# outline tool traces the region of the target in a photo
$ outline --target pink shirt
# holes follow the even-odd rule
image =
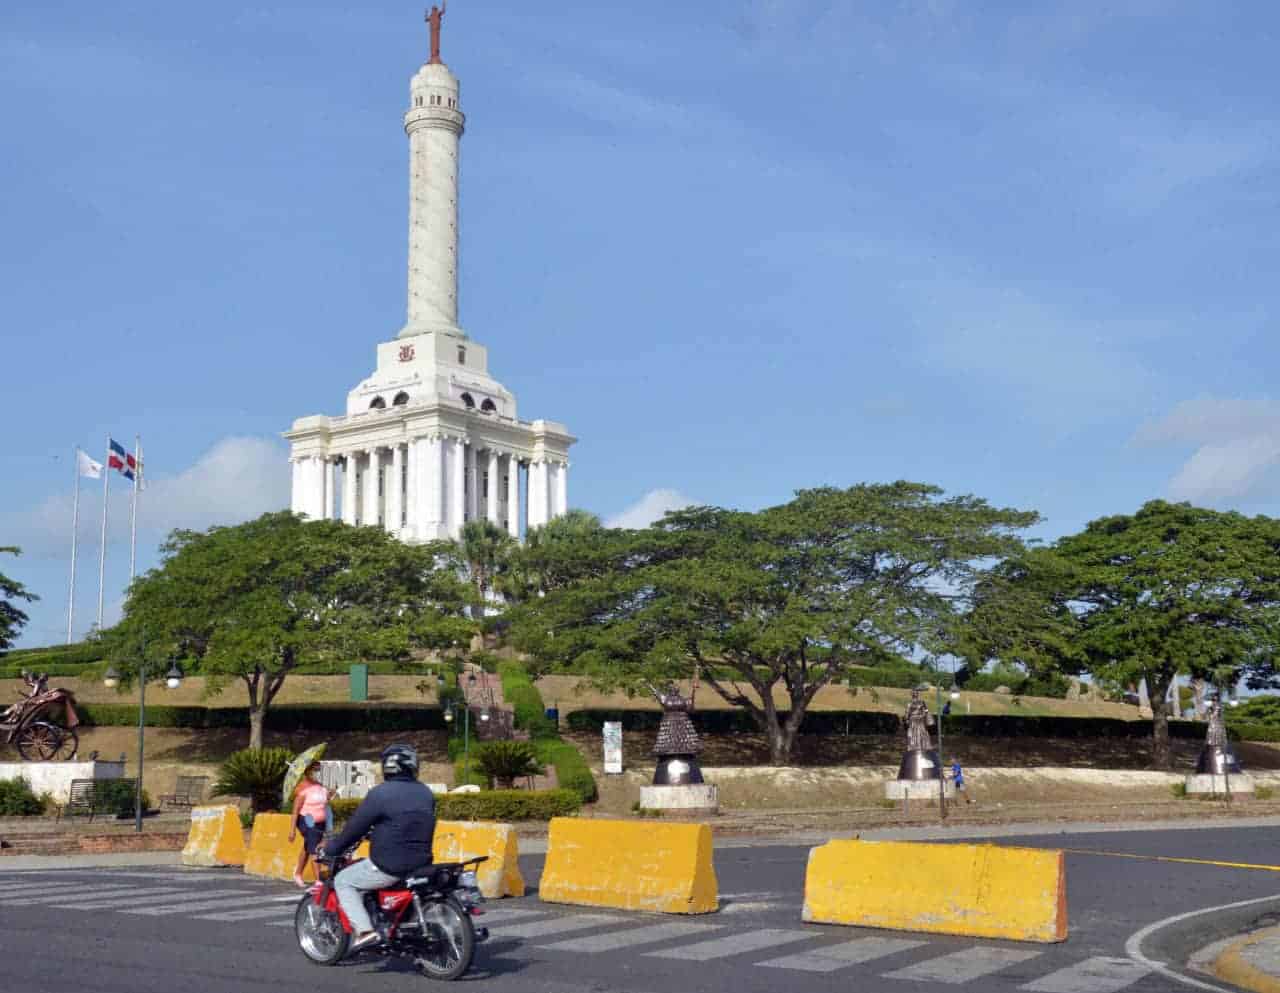
[[[298,815],[303,817],[310,815],[315,822],[323,822],[326,818],[326,808],[328,800],[328,791],[323,785],[312,782],[305,782],[297,789],[297,795],[302,796],[302,803]]]

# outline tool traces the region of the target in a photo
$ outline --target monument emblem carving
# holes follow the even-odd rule
[[[399,362],[408,362],[413,360],[415,356],[415,347],[410,343],[409,345],[401,345],[399,349]]]

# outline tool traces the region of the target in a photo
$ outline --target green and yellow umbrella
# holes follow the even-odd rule
[[[326,743],[321,743],[305,750],[297,755],[290,763],[286,772],[283,785],[283,803],[287,808],[293,801],[293,795],[296,788],[309,766],[320,759],[326,748]]]

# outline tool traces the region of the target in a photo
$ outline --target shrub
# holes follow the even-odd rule
[[[475,751],[470,754],[469,763],[465,756],[460,756],[454,763],[454,787],[465,785],[473,785],[478,786],[482,789],[491,789],[493,785],[491,777],[480,768],[477,759],[477,755]]]
[[[555,767],[558,787],[573,790],[583,804],[594,802],[598,797],[597,785],[591,772],[579,750],[572,743],[557,740],[543,740],[535,743],[538,757],[544,764],[549,764]]]
[[[333,813],[336,826],[343,823],[355,812],[361,801],[353,798],[335,798],[330,801],[330,807]]]
[[[114,815],[119,818],[131,818],[135,816],[136,808],[135,786],[133,782],[121,780],[100,780],[97,787],[97,809],[102,812]],[[144,813],[150,808],[151,798],[144,788],[141,793],[142,809]]]
[[[434,706],[385,706],[357,705],[305,705],[272,707],[267,711],[265,726],[271,731],[290,732],[305,730],[337,732],[352,731],[385,732],[427,730],[443,730],[446,726],[441,708]],[[146,726],[202,729],[248,727],[248,709],[241,707],[171,706],[149,704],[146,709]],[[86,726],[134,726],[138,718],[137,704],[96,704],[78,704],[77,711]]]
[[[521,741],[494,741],[483,745],[478,751],[476,760],[479,769],[501,789],[510,789],[516,779],[541,774],[542,769],[532,744]]]
[[[581,805],[578,794],[568,788],[542,791],[506,790],[484,791],[477,793],[449,794],[437,797],[437,814],[442,820],[492,820],[496,821],[545,820],[558,816],[567,816],[577,813]]]
[[[504,698],[514,708],[515,728],[529,731],[532,738],[556,737],[557,730],[545,713],[545,706],[540,694],[526,670],[516,661],[502,661],[498,666]]]
[[[44,803],[35,793],[29,783],[21,777],[10,779],[0,780],[0,816],[36,816],[44,813]]]
[[[262,749],[245,749],[229,755],[220,768],[218,778],[212,788],[213,795],[249,796],[254,813],[276,810],[281,805],[283,781],[293,753],[285,748],[266,748]]]

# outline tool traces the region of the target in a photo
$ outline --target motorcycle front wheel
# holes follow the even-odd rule
[[[414,965],[428,978],[445,981],[457,979],[468,970],[473,960],[475,947],[475,934],[470,916],[450,897],[443,901],[431,903],[424,908],[425,928],[419,952],[414,958]]]
[[[318,964],[330,966],[342,960],[347,953],[351,936],[345,931],[337,914],[316,904],[314,898],[309,894],[301,898],[295,913],[295,930],[300,949],[309,960]]]

